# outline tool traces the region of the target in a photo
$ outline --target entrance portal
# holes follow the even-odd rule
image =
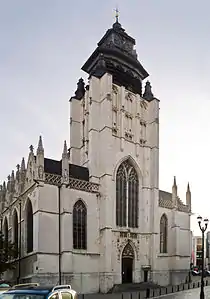
[[[122,283],[132,283],[133,281],[133,270],[134,256],[134,252],[132,246],[128,243],[125,247],[122,253],[122,263],[121,267],[122,273]]]

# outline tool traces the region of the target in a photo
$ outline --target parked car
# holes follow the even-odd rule
[[[205,276],[209,276],[208,277],[210,276],[210,271],[209,270],[205,270]]]
[[[70,285],[45,286],[41,286],[35,283],[30,283],[32,284],[24,284],[16,285],[11,288],[0,295],[0,299],[77,299],[77,295],[76,291],[73,290]]]
[[[5,281],[0,281],[0,294],[10,289],[12,287]]]
[[[196,276],[200,275],[200,272],[195,270],[192,270],[191,272],[192,276]]]

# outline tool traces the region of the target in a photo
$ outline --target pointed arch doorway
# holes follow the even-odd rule
[[[128,243],[124,248],[122,253],[121,264],[121,272],[122,282],[123,284],[128,283],[132,283],[133,281],[133,275],[134,257],[134,251],[131,245]]]

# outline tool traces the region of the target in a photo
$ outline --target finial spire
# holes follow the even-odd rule
[[[33,148],[34,150],[33,144],[32,146],[31,144],[29,148],[31,153],[33,153]]]
[[[25,169],[25,160],[23,156],[21,163],[21,171],[25,171],[26,167]]]
[[[40,134],[39,138],[37,152],[37,154],[42,154],[44,151],[42,139],[41,135]]]
[[[174,176],[173,186],[176,187],[177,186],[176,183],[176,176]]]
[[[172,190],[172,195],[173,193],[176,197],[177,195],[177,189],[176,176],[174,176]]]
[[[63,158],[68,157],[68,152],[66,140],[64,142],[63,152],[62,156]]]
[[[115,15],[116,23],[120,22],[119,21],[119,11],[117,7],[116,7],[115,11]]]
[[[144,99],[148,101],[152,101],[154,98],[154,96],[152,92],[152,87],[149,81],[147,81],[145,86],[145,90],[143,96]]]
[[[77,90],[75,91],[75,95],[74,97],[79,100],[80,100],[84,97],[85,91],[85,84],[83,78],[80,78],[77,84]]]
[[[188,181],[187,188],[187,192],[192,192],[190,190],[190,186]]]

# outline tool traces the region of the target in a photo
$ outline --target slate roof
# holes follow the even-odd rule
[[[172,193],[166,191],[160,190],[159,191],[159,206],[165,208],[171,209],[173,208],[172,199]],[[188,212],[188,206],[181,201],[179,197],[177,197],[177,204],[178,210],[184,212]]]
[[[89,181],[89,171],[87,167],[80,166],[73,164],[69,164],[69,177],[86,181]],[[47,158],[44,158],[44,172],[52,174],[61,175],[62,175],[62,160],[59,161]]]

